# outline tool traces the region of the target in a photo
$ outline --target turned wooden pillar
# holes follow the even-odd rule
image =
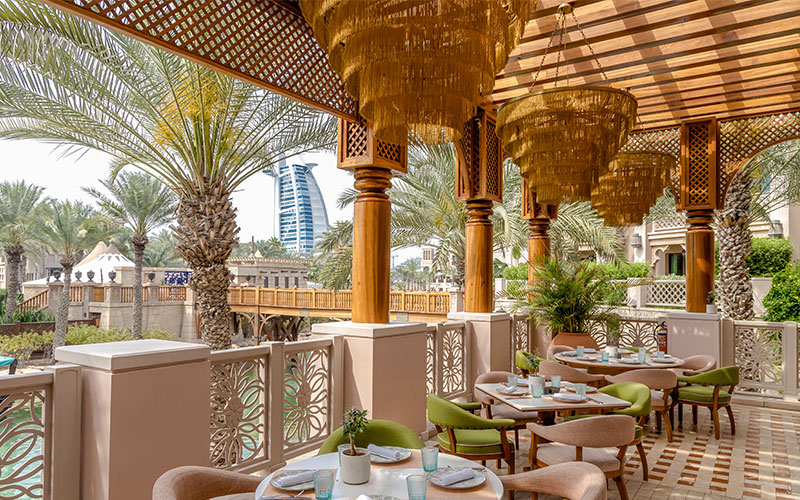
[[[558,205],[544,205],[537,203],[535,193],[528,188],[527,183],[523,177],[521,189],[522,193],[522,220],[528,220],[529,226],[528,253],[528,281],[531,285],[535,279],[534,274],[536,266],[550,257],[551,253],[551,241],[549,236],[550,222],[557,217]]]
[[[466,204],[466,211],[468,218],[466,225],[464,308],[466,312],[492,312],[493,308],[493,225],[489,218],[493,214],[492,202],[487,200],[469,200]]]
[[[722,206],[723,201],[719,181],[720,176],[717,152],[718,129],[716,118],[686,121],[681,124],[681,187],[677,202],[677,209],[686,211],[689,227],[686,237],[686,312],[705,312],[709,292],[714,291],[714,234],[711,226],[714,210]]]
[[[488,313],[493,311],[493,227],[490,218],[493,212],[493,203],[502,201],[502,151],[499,139],[495,132],[495,119],[483,109],[479,109],[477,115],[465,123],[462,138],[455,143],[456,151],[456,198],[466,203],[466,213],[468,218],[465,231],[465,279],[464,312]]]
[[[374,138],[371,130],[364,124],[339,120],[338,167],[353,172],[355,179],[354,187],[359,193],[354,204],[353,229],[352,298],[352,322],[357,323],[389,323],[390,283],[390,241],[391,207],[387,191],[391,186],[393,172],[405,172],[407,167],[407,151],[404,147],[383,143]]]

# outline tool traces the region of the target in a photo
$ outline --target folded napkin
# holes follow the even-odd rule
[[[558,400],[558,399],[570,401],[582,401],[583,397],[579,396],[578,394],[572,393],[558,393],[553,396],[554,399]]]
[[[313,476],[315,471],[304,471],[294,474],[287,475],[276,479],[274,482],[277,487],[282,488],[293,486],[311,481],[313,481]]]
[[[638,358],[623,358],[619,360],[620,362],[628,364],[640,364],[638,360]]]
[[[511,394],[516,392],[520,389],[517,388],[507,387],[502,387],[497,389],[497,392],[505,394]]]
[[[438,484],[441,486],[449,486],[456,483],[474,478],[475,476],[475,471],[469,468],[466,468],[459,470],[443,476],[438,479]]]
[[[358,496],[356,500],[373,500],[369,496],[361,494],[361,495]]]
[[[527,379],[517,377],[517,385],[520,386],[528,386],[528,382]]]
[[[373,444],[369,444],[367,448],[370,453],[377,456],[387,459],[392,460],[398,460],[403,456],[402,452],[379,446]]]
[[[577,351],[571,350],[569,351],[564,351],[560,353],[563,355],[572,357],[577,356]]]

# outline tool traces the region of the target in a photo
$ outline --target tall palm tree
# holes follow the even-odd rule
[[[114,180],[99,181],[108,192],[108,195],[95,188],[87,187],[82,188],[94,198],[103,212],[112,219],[125,225],[132,231],[131,242],[133,247],[135,274],[134,281],[132,336],[136,339],[141,338],[142,326],[143,291],[142,281],[144,252],[148,243],[148,233],[157,228],[165,225],[173,220],[177,202],[173,192],[157,179],[147,174],[139,172],[120,172]]]
[[[49,141],[69,151],[91,149],[105,152],[113,158],[113,172],[130,165],[155,176],[177,195],[179,202],[174,230],[179,253],[193,271],[190,284],[196,292],[202,339],[214,349],[230,348],[227,260],[236,244],[238,229],[230,194],[246,180],[288,156],[334,146],[336,120],[311,108],[279,96],[45,6],[34,0],[18,0],[0,4],[0,31],[3,35],[3,49],[0,61],[0,137]]]
[[[23,181],[0,183],[0,244],[2,244],[6,259],[6,280],[7,296],[5,312],[7,318],[13,318],[16,312],[20,286],[20,273],[25,247],[31,237],[30,223],[32,215],[36,213],[44,191],[43,187],[27,183]]]
[[[455,153],[452,145],[415,147],[409,150],[408,173],[393,180],[393,187],[388,192],[392,207],[392,248],[404,248],[428,245],[435,247],[433,268],[445,272],[452,271],[455,282],[463,281],[464,266],[466,213],[465,204],[455,198]],[[559,217],[552,224],[550,233],[557,255],[565,256],[580,245],[587,245],[604,258],[611,260],[620,258],[622,249],[615,229],[606,227],[587,203],[571,203],[560,206]],[[527,253],[528,229],[526,221],[521,219],[521,180],[518,168],[508,161],[504,166],[504,203],[496,205],[492,216],[495,250],[515,254]],[[345,286],[350,277],[352,253],[352,223],[338,223],[318,240],[316,262],[320,271],[316,279],[328,287]],[[343,192],[338,201],[339,207],[343,208],[354,202],[357,192],[351,189]],[[449,269],[454,260],[456,269]]]
[[[33,230],[36,238],[53,253],[59,255],[63,273],[63,287],[62,295],[56,315],[54,347],[65,346],[70,299],[71,278],[74,265],[78,262],[82,253],[94,247],[103,235],[104,221],[92,207],[81,202],[49,200],[43,204],[43,215],[34,219]]]
[[[150,241],[145,250],[143,261],[144,265],[151,267],[160,267],[164,268],[173,267],[182,267],[184,264],[176,252],[175,241],[173,234],[168,229],[163,229],[150,239]]]

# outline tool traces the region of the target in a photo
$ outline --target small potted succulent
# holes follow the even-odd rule
[[[370,452],[366,449],[355,446],[355,436],[359,433],[365,431],[368,423],[367,416],[368,411],[358,409],[353,407],[346,411],[342,422],[344,435],[349,439],[350,447],[342,451],[341,456],[341,478],[344,483],[349,484],[362,484],[369,481],[371,465]]]
[[[706,312],[708,313],[717,314],[717,307],[715,303],[716,294],[713,290],[708,293],[707,299]]]

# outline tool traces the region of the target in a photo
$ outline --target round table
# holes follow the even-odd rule
[[[393,467],[372,468],[369,482],[359,485],[350,485],[342,483],[337,473],[331,499],[344,498],[357,498],[360,494],[392,496],[399,499],[408,499],[406,476],[413,474],[424,474],[421,468],[417,469],[404,467],[402,462]],[[295,469],[339,469],[338,453],[330,453],[309,458],[288,465],[280,470]],[[480,467],[479,463],[440,452],[438,460],[439,467]],[[499,479],[490,469],[486,468],[485,472],[497,498],[501,497],[503,493],[503,486]],[[272,477],[271,473],[261,483],[257,489],[254,498],[259,499]],[[429,487],[427,499],[436,500],[435,496],[430,495],[432,491]],[[313,492],[307,492],[302,496],[313,498]],[[465,492],[464,497],[469,499],[469,492]],[[287,491],[287,497],[296,494]]]
[[[685,362],[683,359],[672,357],[675,362],[669,363],[652,362],[652,356],[648,355],[646,364],[631,364],[623,363],[617,360],[612,360],[603,363],[600,359],[600,351],[596,353],[589,353],[588,355],[595,356],[596,360],[581,360],[574,356],[567,356],[560,352],[554,356],[556,360],[575,368],[585,368],[590,374],[599,374],[614,375],[632,370],[641,369],[662,369],[677,368],[683,366]],[[635,353],[630,355],[632,357],[638,355]]]

